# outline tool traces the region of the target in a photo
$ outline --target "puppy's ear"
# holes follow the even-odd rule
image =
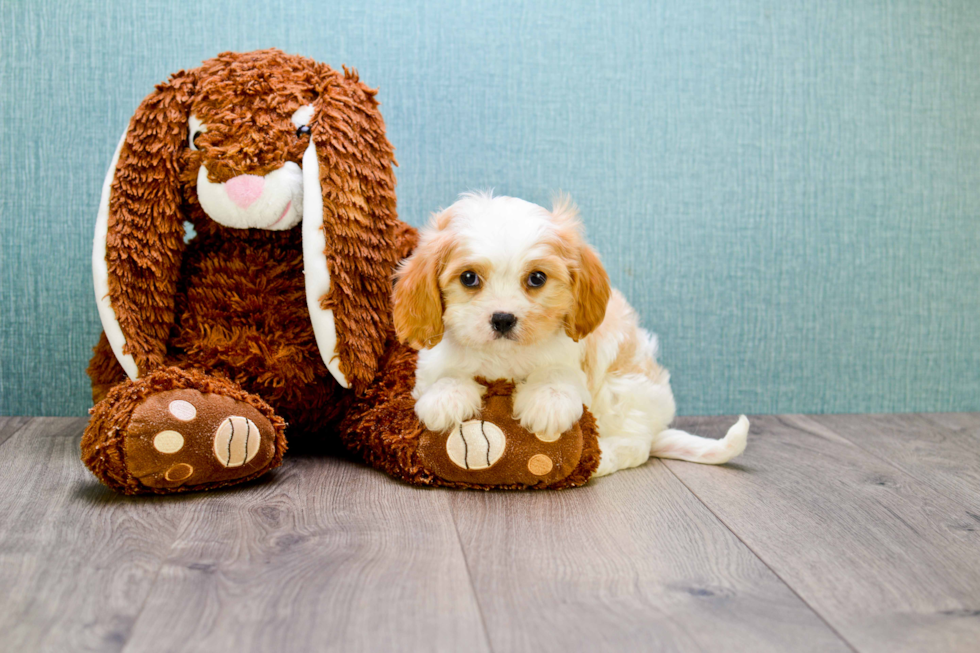
[[[341,385],[362,392],[375,377],[391,330],[390,294],[392,273],[400,257],[398,240],[404,235],[397,225],[393,149],[387,139],[375,92],[359,81],[355,72],[346,71],[343,75],[323,64],[314,64],[318,98],[314,103],[314,115],[310,118],[311,144],[303,159],[304,181],[304,258],[307,269],[307,298],[320,352],[329,370]],[[325,268],[325,283],[311,283],[320,267]]]
[[[573,284],[574,306],[572,313],[566,321],[566,333],[576,342],[596,329],[603,321],[611,290],[608,276],[597,254],[591,247],[583,244],[580,249],[580,264],[573,274]]]
[[[393,315],[396,334],[400,341],[417,349],[430,348],[441,342],[444,327],[442,317],[444,308],[441,291],[438,284],[438,278],[445,260],[451,254],[452,240],[447,232],[429,232],[410,258],[403,261],[396,274],[393,296]]]
[[[120,143],[104,184],[97,220],[93,256],[93,272],[100,317],[108,340],[117,359],[132,379],[163,363],[165,347],[174,319],[174,299],[184,246],[182,199],[179,177],[187,148],[190,105],[196,83],[194,71],[175,74],[142,101]]]
[[[561,193],[556,196],[551,213],[557,229],[563,255],[568,259],[572,282],[573,306],[565,321],[565,332],[576,342],[596,329],[603,321],[611,290],[608,276],[596,252],[583,242],[582,231],[578,210],[568,195]]]

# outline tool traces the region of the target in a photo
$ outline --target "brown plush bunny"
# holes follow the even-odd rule
[[[82,444],[84,461],[105,483],[125,492],[200,489],[251,478],[278,464],[285,448],[284,428],[318,432],[344,415],[353,398],[374,380],[390,334],[389,298],[393,266],[414,246],[415,231],[396,219],[392,151],[373,92],[352,72],[339,73],[312,59],[266,50],[242,54],[225,53],[192,70],[177,72],[142,102],[121,142],[107,176],[98,217],[93,263],[97,299],[104,330],[89,369],[96,406]],[[185,243],[185,222],[192,224],[197,236]]]
[[[280,464],[286,445],[285,432],[330,433],[371,464],[411,483],[462,487],[561,487],[585,483],[599,462],[595,426],[588,413],[560,445],[543,445],[511,419],[510,385],[489,383],[479,432],[430,433],[417,421],[411,396],[417,354],[393,337],[390,302],[393,269],[416,245],[417,232],[396,219],[392,152],[374,94],[351,72],[340,73],[310,59],[267,50],[242,54],[224,53],[195,69],[176,73],[142,102],[118,148],[103,187],[93,257],[96,296],[104,329],[89,368],[96,405],[82,441],[82,459],[99,479],[119,492],[134,493],[200,490],[249,480]],[[488,469],[459,468],[450,452],[487,432],[498,438],[499,459]],[[197,234],[187,242],[184,222],[189,222]]]

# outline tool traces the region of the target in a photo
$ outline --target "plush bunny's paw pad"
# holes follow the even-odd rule
[[[176,488],[182,486],[207,486],[221,484],[266,472],[276,456],[276,434],[268,418],[251,405],[222,395],[202,393],[194,389],[178,389],[151,394],[137,407],[126,430],[124,448],[127,471],[147,488]]]
[[[498,462],[503,454],[506,446],[506,438],[502,429],[491,422],[480,420],[469,420],[451,431],[446,442],[446,451],[451,461],[458,467],[469,470],[488,469]]]

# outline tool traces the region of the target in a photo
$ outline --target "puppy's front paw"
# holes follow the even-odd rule
[[[431,431],[438,432],[447,430],[477,415],[481,408],[483,387],[471,380],[464,380],[453,378],[441,378],[422,394],[415,403],[415,412],[424,425]]]
[[[522,427],[538,436],[542,440],[549,442],[556,440],[582,417],[583,405],[581,395],[573,387],[554,384],[541,384],[539,385],[526,385],[518,388],[514,401],[515,418],[521,423]]]

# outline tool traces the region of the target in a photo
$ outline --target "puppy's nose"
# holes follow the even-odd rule
[[[263,191],[264,185],[264,178],[259,176],[246,174],[234,177],[225,182],[225,189],[230,199],[237,205],[243,209],[246,209],[260,197]]]
[[[490,321],[493,329],[502,334],[509,332],[514,327],[517,322],[517,318],[511,313],[496,312],[492,316]]]

